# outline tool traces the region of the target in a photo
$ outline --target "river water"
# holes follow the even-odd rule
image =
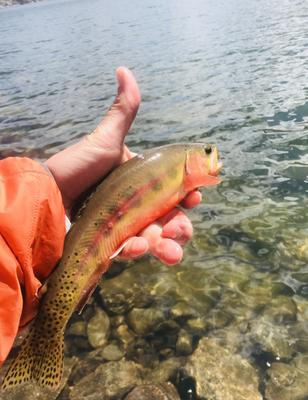
[[[187,246],[183,264],[169,270],[152,260],[144,260],[126,270],[143,277],[140,285],[154,284],[149,290],[165,287],[155,293],[153,302],[169,319],[175,306],[185,303],[195,310],[194,318],[185,314],[177,323],[192,339],[192,349],[196,348],[201,337],[221,338],[223,344],[252,364],[258,372],[260,394],[267,399],[304,399],[308,394],[308,387],[298,377],[285,394],[285,383],[276,397],[270,368],[292,368],[299,374],[308,371],[308,234],[307,194],[308,186],[308,80],[306,72],[308,65],[308,3],[303,0],[252,0],[130,1],[71,1],[47,1],[0,10],[0,156],[23,155],[44,159],[91,131],[110,105],[116,91],[114,72],[117,66],[126,65],[134,71],[142,91],[142,106],[126,142],[136,151],[162,144],[180,141],[203,141],[217,144],[224,163],[223,184],[206,192],[201,206],[190,213],[195,229],[194,240]],[[182,354],[176,345],[180,333],[169,346],[170,354],[147,335],[139,332],[138,337],[160,354],[158,361]],[[126,307],[121,314],[132,331],[137,332],[130,314],[136,305],[139,310],[149,310],[149,303],[142,308],[138,302]],[[203,307],[201,292],[207,293],[214,281],[218,292],[210,306]],[[213,321],[201,330],[194,330],[191,319]],[[122,276],[115,274],[102,282],[103,290],[108,291],[108,281],[111,286]],[[166,282],[178,278],[177,295],[171,295]],[[177,385],[183,399],[189,398],[187,393]],[[116,313],[103,304],[111,317]],[[110,338],[118,343],[116,335],[110,333]],[[302,397],[297,393],[295,387],[300,387]],[[123,283],[122,294],[128,290]]]

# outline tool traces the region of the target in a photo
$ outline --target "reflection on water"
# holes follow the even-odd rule
[[[121,273],[117,265],[103,281],[92,303],[82,316],[73,321],[67,342],[67,354],[77,354],[83,360],[70,377],[71,392],[64,391],[63,398],[88,399],[85,387],[93,385],[92,373],[98,365],[115,363],[125,376],[124,356],[136,370],[128,380],[135,386],[141,382],[173,381],[183,398],[209,397],[208,390],[230,399],[236,398],[223,385],[218,389],[213,381],[226,371],[211,364],[209,355],[213,349],[223,358],[232,359],[231,369],[241,368],[248,372],[248,380],[255,383],[249,393],[243,391],[243,382],[236,381],[236,393],[242,393],[243,398],[294,399],[308,397],[308,391],[303,375],[307,371],[308,295],[308,218],[306,202],[308,186],[307,130],[308,112],[306,68],[308,61],[307,32],[308,4],[304,1],[241,1],[143,2],[133,0],[128,10],[124,1],[48,1],[40,3],[0,10],[0,156],[23,155],[43,159],[91,131],[110,105],[115,92],[114,71],[118,65],[127,65],[134,70],[143,93],[143,104],[127,142],[136,150],[176,141],[211,141],[219,146],[224,164],[224,180],[220,187],[207,190],[204,203],[190,214],[195,227],[194,240],[187,246],[184,261],[178,268],[166,269],[153,260],[140,261]],[[88,337],[87,327],[98,311],[98,306],[107,312],[110,323],[103,345],[93,352],[93,338]],[[197,369],[207,370],[206,380],[213,383],[206,388],[198,380]],[[140,365],[152,369],[140,378],[138,370]],[[213,338],[220,340],[226,350],[214,347]],[[123,395],[133,388],[123,380]],[[296,377],[286,390],[286,381],[290,374]],[[105,383],[103,370],[96,372]]]

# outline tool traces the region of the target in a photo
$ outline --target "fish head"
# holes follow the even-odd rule
[[[219,159],[219,154],[216,146],[212,144],[196,144],[188,147],[186,151],[184,186],[185,191],[190,191],[198,188],[220,184],[221,180],[218,175],[222,167],[222,163]]]

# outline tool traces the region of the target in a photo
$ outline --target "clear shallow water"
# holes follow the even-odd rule
[[[189,140],[214,142],[218,145],[224,164],[224,182],[217,188],[206,191],[204,203],[190,214],[195,225],[195,238],[187,247],[184,261],[178,270],[164,271],[163,276],[184,273],[194,282],[201,269],[207,279],[214,276],[220,286],[220,295],[213,308],[230,312],[231,318],[225,326],[229,328],[244,320],[251,324],[253,319],[264,314],[265,304],[284,294],[296,304],[295,318],[291,319],[286,347],[291,340],[298,344],[307,331],[308,312],[307,297],[308,224],[307,203],[308,177],[308,85],[306,73],[308,62],[308,4],[304,1],[220,1],[210,1],[129,2],[109,2],[94,0],[90,2],[79,1],[50,1],[0,10],[0,156],[23,155],[44,159],[92,130],[111,103],[115,93],[114,70],[119,65],[130,66],[136,75],[143,97],[142,106],[127,142],[133,149],[138,150],[170,142]],[[259,365],[254,356],[257,345],[261,348],[260,355],[271,353],[273,361],[278,355],[258,337],[247,341],[250,345],[237,350]],[[308,353],[308,345],[294,346],[284,358],[290,364],[296,355]],[[271,282],[283,285],[283,290],[264,292]],[[162,297],[156,302],[169,308],[171,299]],[[212,325],[203,335],[220,335]],[[193,305],[201,300],[191,293],[188,301]],[[272,332],[282,324],[274,318],[271,324]]]

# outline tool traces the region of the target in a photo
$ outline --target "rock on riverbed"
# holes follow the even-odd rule
[[[196,392],[199,398],[210,400],[262,400],[262,397],[258,390],[259,382],[257,372],[250,363],[239,355],[232,353],[226,348],[222,346],[214,339],[202,338],[198,346],[193,355],[189,357],[188,362],[185,368],[187,375],[193,377],[196,382]]]

